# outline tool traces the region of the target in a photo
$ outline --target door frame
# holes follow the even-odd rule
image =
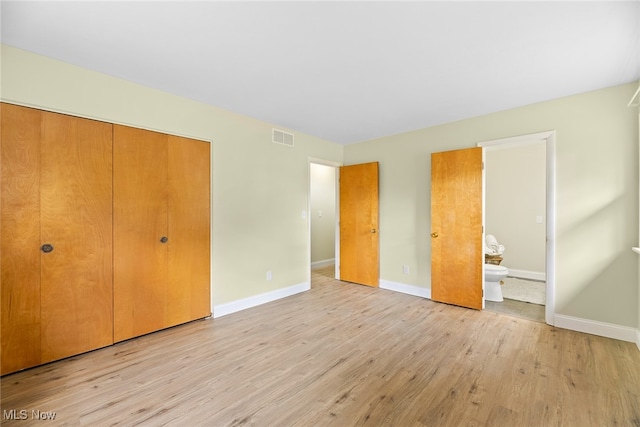
[[[477,146],[484,147],[483,151],[495,149],[503,149],[512,146],[521,146],[544,143],[546,150],[546,265],[546,291],[545,314],[545,322],[553,326],[555,322],[555,264],[556,242],[556,158],[555,150],[556,138],[556,130],[542,132],[487,141],[477,143]],[[483,185],[483,212],[485,203],[485,190]]]
[[[307,175],[308,179],[307,198],[307,210],[304,214],[307,218],[307,233],[308,237],[307,264],[309,266],[308,283],[311,284],[311,223],[312,219],[311,212],[311,164],[316,164],[326,166],[333,167],[335,172],[335,187],[334,191],[335,203],[335,222],[334,226],[335,236],[335,244],[334,253],[335,259],[334,270],[334,275],[335,279],[340,280],[340,229],[339,224],[340,194],[339,189],[340,167],[344,165],[341,163],[318,158],[308,157]]]

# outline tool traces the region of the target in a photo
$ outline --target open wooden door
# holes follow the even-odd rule
[[[431,300],[476,309],[483,309],[483,243],[482,176],[482,147],[472,148],[431,154],[431,219],[432,223],[431,236],[432,259],[431,264]]]
[[[379,249],[378,226],[378,162],[340,167],[340,280],[347,281],[374,287],[379,287]]]

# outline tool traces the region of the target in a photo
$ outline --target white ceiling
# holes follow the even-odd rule
[[[409,2],[326,1],[322,2],[158,1],[126,2],[1,1],[3,43],[169,92],[342,144],[357,142],[638,80],[640,76],[640,2],[584,1],[556,2],[417,1]]]

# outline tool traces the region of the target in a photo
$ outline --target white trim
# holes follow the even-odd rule
[[[210,247],[209,262],[210,284],[209,291],[210,295],[209,308],[211,311],[211,318],[213,315],[213,308],[215,304],[214,299],[215,290],[214,287],[214,254],[216,254],[214,246],[214,192],[214,175],[213,171],[214,165],[214,146],[212,141],[209,148],[210,152],[210,167],[209,171],[210,181],[210,191],[209,198],[210,196],[209,215],[210,228],[209,241]]]
[[[481,241],[486,243],[486,222],[485,224],[486,218],[486,170],[485,165],[487,164],[486,155],[487,150],[485,147],[482,151],[482,172],[481,174],[482,180],[481,184],[482,188],[482,201],[481,205],[482,225],[482,230]],[[480,261],[482,264],[482,289],[482,295],[481,306],[482,310],[486,309],[486,298],[485,298],[487,286],[486,281],[486,262]],[[485,254],[479,254],[482,259]]]
[[[546,281],[546,276],[545,272],[540,272],[530,271],[524,270],[514,269],[507,267],[509,271],[508,277],[513,277],[532,280],[541,281]]]
[[[313,157],[309,157],[308,159],[309,163],[311,163],[323,165],[327,166],[338,167],[342,166],[342,163],[337,162]]]
[[[628,103],[627,107],[635,107],[640,106],[640,85]]]
[[[478,143],[477,146],[481,146],[488,150],[494,150],[541,143],[545,143],[546,151],[546,281],[545,322],[550,325],[554,325],[555,313],[555,273],[556,210],[556,131],[552,130],[533,134],[512,137]]]
[[[549,138],[551,134],[555,134],[555,131],[546,131],[537,133],[510,137],[487,141],[479,142],[476,146],[484,147],[490,151],[506,149],[541,143]]]
[[[417,287],[417,286],[405,284],[397,282],[388,281],[383,279],[379,279],[379,288],[398,292],[410,295],[431,299],[431,290],[427,288]]]
[[[324,267],[335,264],[335,258],[330,258],[332,259],[328,259],[312,262],[311,265],[311,270]]]
[[[636,344],[639,350],[640,350],[640,329],[636,330]]]
[[[586,319],[563,315],[555,315],[555,326],[561,328],[619,340],[629,342],[634,342],[640,339],[640,332],[634,328]]]
[[[556,131],[550,131],[546,138],[546,192],[547,196],[546,205],[546,293],[545,319],[546,323],[553,325],[555,314],[555,281],[556,267],[555,263],[556,245]]]
[[[341,245],[340,222],[340,168],[343,166],[341,165],[335,167],[335,237],[335,249],[334,253],[335,257],[335,262],[334,277],[339,281],[341,277],[340,272],[341,267],[340,263],[341,257]]]
[[[287,297],[310,290],[311,288],[309,281],[292,286],[242,299],[214,306],[213,311],[213,317],[216,318],[260,305]]]

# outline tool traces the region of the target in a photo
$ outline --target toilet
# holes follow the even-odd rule
[[[485,293],[484,298],[487,300],[497,302],[502,302],[503,299],[500,281],[507,277],[509,270],[503,266],[491,264],[485,264]]]

